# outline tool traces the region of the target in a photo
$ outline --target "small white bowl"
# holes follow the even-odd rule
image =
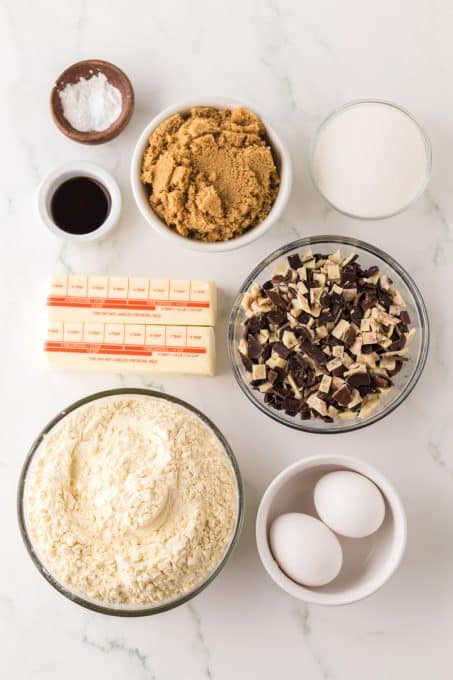
[[[273,128],[266,121],[263,116],[247,104],[234,100],[219,98],[204,98],[187,101],[168,107],[152,120],[145,128],[140,136],[133,153],[131,165],[131,182],[133,194],[139,209],[145,219],[155,230],[159,234],[170,239],[175,243],[197,251],[208,252],[221,252],[233,250],[247,245],[261,236],[279,219],[287,203],[292,185],[292,165],[290,156],[284,144]],[[263,222],[252,228],[242,235],[228,241],[208,243],[184,237],[169,227],[158,217],[149,204],[147,190],[140,180],[142,160],[151,134],[166,118],[177,113],[183,113],[197,106],[206,106],[222,109],[240,107],[244,107],[256,113],[264,124],[280,178],[280,187],[275,201],[271,210]]]
[[[116,225],[119,219],[121,211],[121,195],[117,182],[106,170],[94,164],[83,161],[74,161],[61,166],[50,173],[41,183],[38,190],[38,209],[41,219],[53,234],[66,241],[82,243],[96,241],[106,236]],[[51,214],[51,203],[54,193],[62,183],[74,177],[88,177],[96,180],[105,187],[110,196],[110,208],[107,218],[99,228],[86,234],[72,234],[65,231],[56,224]]]
[[[284,469],[270,484],[264,494],[258,510],[256,525],[256,537],[259,555],[267,572],[278,586],[294,597],[308,603],[327,605],[343,605],[358,601],[374,593],[390,578],[400,564],[406,546],[407,534],[406,516],[401,500],[393,487],[383,475],[371,466],[357,459],[339,455],[318,455],[301,460]],[[365,538],[355,539],[338,536],[343,550],[343,566],[338,576],[327,585],[315,588],[302,586],[287,577],[273,557],[268,540],[270,526],[275,518],[287,512],[300,512],[318,517],[313,503],[313,490],[318,480],[327,473],[337,470],[350,470],[360,473],[374,482],[382,492],[387,507],[383,524],[377,532]]]

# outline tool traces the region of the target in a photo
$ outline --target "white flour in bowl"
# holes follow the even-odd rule
[[[200,584],[216,568],[229,544],[236,524],[238,500],[236,482],[231,464],[219,441],[197,417],[182,407],[161,399],[134,397],[125,397],[90,402],[64,418],[51,430],[37,451],[27,478],[24,501],[27,526],[32,543],[48,571],[70,591],[107,604],[152,604],[175,599]]]

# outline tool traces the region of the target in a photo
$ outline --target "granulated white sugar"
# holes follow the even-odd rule
[[[376,102],[363,102],[344,108],[330,118],[321,129],[313,153],[313,175],[320,191],[333,206],[346,213],[363,218],[377,218],[391,215],[407,207],[422,191],[428,172],[429,159],[426,141],[417,123],[405,112],[389,104]]]

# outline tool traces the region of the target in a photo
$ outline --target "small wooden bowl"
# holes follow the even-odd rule
[[[54,122],[62,133],[74,141],[85,144],[100,144],[110,141],[121,133],[128,123],[132,115],[134,107],[134,93],[131,82],[124,72],[114,65],[108,62],[100,60],[84,60],[76,63],[67,68],[58,78],[51,92],[50,107]],[[102,131],[81,132],[72,127],[64,116],[59,93],[67,84],[76,84],[82,77],[88,79],[99,72],[103,73],[110,84],[120,90],[122,97],[122,112],[110,127]]]

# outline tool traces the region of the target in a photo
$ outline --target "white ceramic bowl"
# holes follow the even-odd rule
[[[393,487],[383,475],[371,466],[357,459],[339,455],[318,455],[301,460],[284,469],[271,483],[266,490],[258,510],[256,525],[256,537],[259,555],[266,570],[277,585],[295,598],[310,603],[326,605],[344,605],[363,599],[378,590],[392,575],[399,565],[405,549],[407,536],[406,516],[401,500]],[[313,503],[313,490],[318,480],[327,473],[336,470],[351,470],[366,476],[376,484],[384,496],[386,508],[384,521],[379,530],[367,538],[355,539],[338,536],[343,550],[343,566],[338,576],[327,585],[315,588],[302,586],[287,577],[277,564],[270,549],[268,539],[270,525],[277,516],[289,512],[301,512],[318,517]]]
[[[133,194],[139,209],[145,219],[155,230],[159,234],[170,239],[175,243],[197,251],[208,252],[221,252],[233,250],[246,245],[262,236],[280,217],[287,203],[292,183],[292,163],[288,152],[284,144],[273,128],[266,121],[261,114],[245,103],[229,99],[204,97],[199,99],[187,101],[168,107],[152,120],[145,128],[140,136],[133,153],[131,165],[131,182]],[[241,106],[255,112],[260,118],[265,126],[268,138],[280,178],[280,185],[278,194],[271,210],[265,220],[242,235],[229,241],[207,243],[184,237],[169,227],[155,213],[149,204],[147,190],[140,180],[141,165],[144,153],[148,145],[149,138],[154,129],[168,117],[177,113],[183,113],[196,106],[208,106],[223,109]]]
[[[121,194],[117,183],[110,173],[93,163],[82,161],[74,161],[59,167],[46,176],[39,186],[38,193],[38,210],[42,221],[53,234],[66,241],[82,243],[96,241],[102,239],[117,225],[121,212]],[[110,196],[110,208],[107,218],[99,228],[86,234],[71,234],[61,229],[54,221],[51,211],[51,200],[57,188],[64,182],[74,177],[87,177],[92,178],[104,186]]]

